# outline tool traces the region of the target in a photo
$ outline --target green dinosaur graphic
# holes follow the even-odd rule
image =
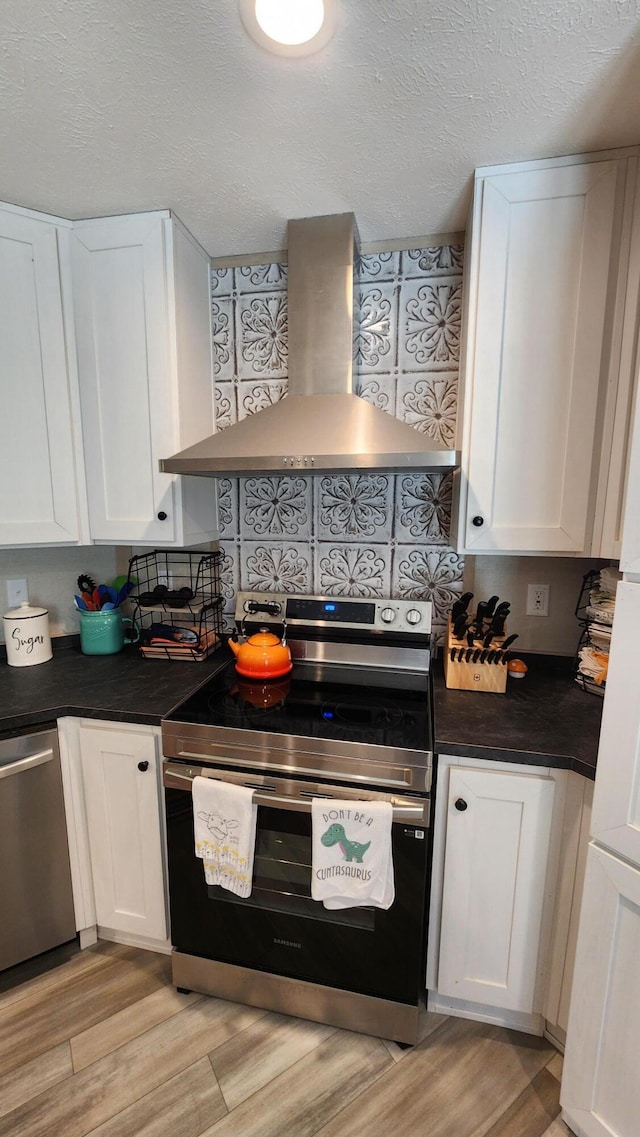
[[[344,858],[348,861],[355,861],[361,864],[365,854],[370,846],[371,842],[364,844],[347,839],[344,828],[341,824],[333,823],[321,837],[321,841],[324,846],[330,847],[338,843]]]

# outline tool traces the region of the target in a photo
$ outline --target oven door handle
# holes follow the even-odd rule
[[[253,795],[253,803],[261,806],[274,807],[301,812],[310,812],[312,798],[320,799],[325,801],[338,800],[335,796],[308,792],[305,798],[299,798],[288,795],[280,795],[255,787]],[[426,803],[411,805],[407,803],[393,803],[393,822],[405,821],[419,824],[424,823]],[[162,781],[165,787],[187,791],[191,788],[193,778],[176,770],[166,765]],[[368,799],[353,797],[354,805]]]

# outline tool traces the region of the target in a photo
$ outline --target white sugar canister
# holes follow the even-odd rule
[[[8,612],[3,616],[7,661],[9,665],[19,667],[39,664],[49,660],[53,657],[49,627],[48,611],[44,608],[32,606],[25,601],[19,607]]]

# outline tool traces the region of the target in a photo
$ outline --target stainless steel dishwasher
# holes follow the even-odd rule
[[[48,725],[32,732],[0,735],[0,909],[3,915],[0,930],[0,971],[74,938],[76,934],[58,739],[55,726]]]

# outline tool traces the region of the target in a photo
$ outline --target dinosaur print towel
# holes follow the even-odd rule
[[[251,788],[198,776],[193,779],[192,787],[195,849],[196,856],[202,859],[207,884],[220,886],[243,898],[251,895],[256,828],[257,808],[253,803],[253,792]]]
[[[323,902],[326,909],[339,909],[357,906],[370,906],[389,909],[395,897],[391,839],[392,804],[384,801],[355,801],[314,798],[312,802],[312,899]]]

